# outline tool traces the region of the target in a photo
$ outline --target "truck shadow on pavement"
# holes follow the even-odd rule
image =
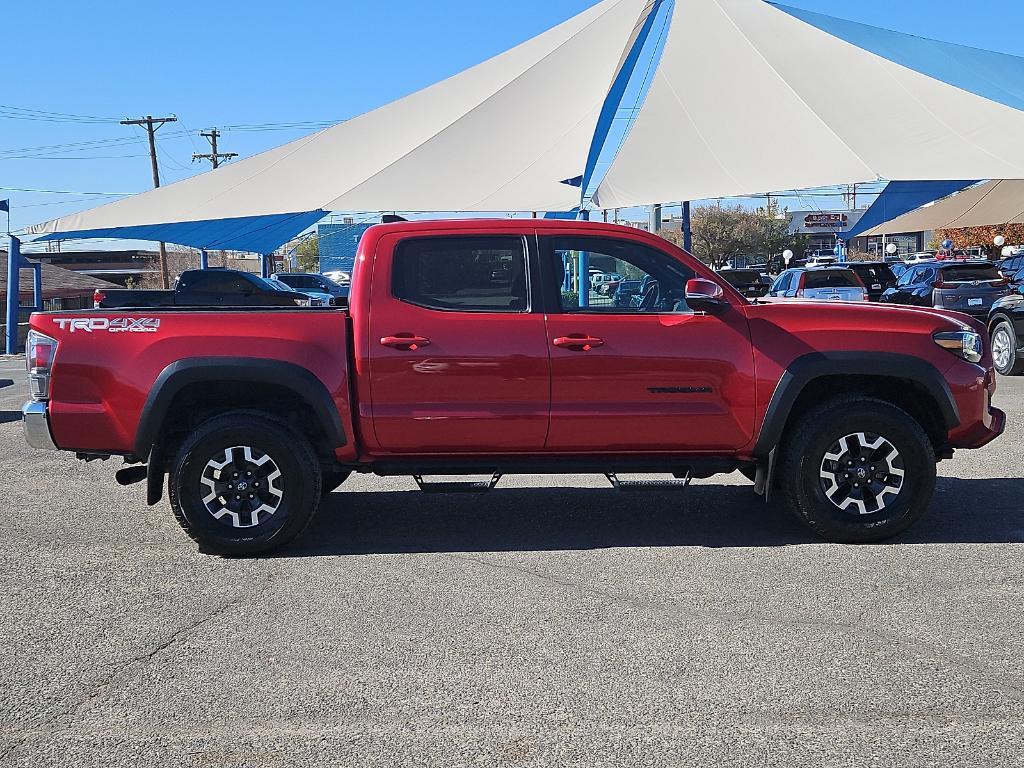
[[[684,492],[630,494],[598,489],[527,488],[496,490],[485,496],[461,495],[439,496],[410,491],[368,492],[340,490],[325,498],[318,516],[300,540],[278,553],[280,557],[412,553],[576,550],[637,547],[772,547],[823,543],[775,502],[766,505],[748,486],[694,486]],[[981,543],[1024,543],[1024,478],[975,480],[941,478],[931,510],[919,524],[891,544]]]

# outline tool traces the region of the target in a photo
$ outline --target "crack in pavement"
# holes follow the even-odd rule
[[[60,721],[69,718],[73,719],[82,712],[101,700],[114,685],[125,682],[159,654],[171,647],[200,627],[222,616],[232,608],[254,600],[293,578],[290,574],[282,579],[277,578],[282,574],[269,571],[260,589],[239,594],[222,602],[188,624],[173,631],[166,639],[145,651],[119,663],[110,671],[83,696],[63,710],[48,717],[40,727],[25,731],[15,732],[20,734],[11,745],[0,751],[0,766],[21,747],[26,745],[31,737],[56,732],[51,727]]]

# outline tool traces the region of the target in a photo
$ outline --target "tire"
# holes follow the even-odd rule
[[[1005,376],[1015,376],[1024,374],[1024,357],[1018,353],[1018,341],[1012,323],[1007,320],[1002,319],[993,327],[991,337],[994,365],[998,373]]]
[[[322,496],[327,496],[340,487],[351,475],[351,471],[330,469],[322,471],[322,487],[321,492]]]
[[[176,518],[186,533],[198,543],[201,551],[212,554],[250,556],[266,553],[285,545],[301,534],[313,517],[321,497],[321,477],[318,460],[308,441],[285,423],[265,413],[238,411],[213,418],[202,425],[188,437],[175,458],[169,478],[169,498]]]
[[[896,536],[913,526],[926,512],[934,494],[936,478],[936,457],[930,440],[920,425],[904,410],[883,401],[863,396],[849,396],[834,399],[804,415],[783,447],[778,480],[786,503],[802,522],[821,537],[831,542],[848,544],[879,542]],[[864,478],[871,482],[862,487]]]

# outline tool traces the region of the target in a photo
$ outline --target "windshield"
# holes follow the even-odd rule
[[[855,274],[848,270],[823,270],[819,271],[810,271],[805,274],[803,289],[850,288],[860,288],[861,284]]]
[[[267,285],[272,290],[279,291],[294,292],[291,287],[279,280],[267,278],[256,278]]]

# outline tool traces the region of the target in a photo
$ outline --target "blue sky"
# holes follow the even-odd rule
[[[506,2],[471,0],[346,0],[342,2],[269,2],[258,0],[115,2],[111,0],[52,0],[45,2],[6,2],[0,14],[5,33],[3,70],[0,85],[0,187],[95,192],[134,192],[150,188],[150,173],[142,131],[116,124],[122,116],[176,114],[181,122],[164,127],[159,135],[163,181],[170,184],[204,168],[190,161],[193,151],[208,151],[197,131],[216,125],[224,130],[220,148],[247,156],[314,130],[314,124],[353,117],[457,72],[525,40],[585,9],[593,0],[518,0]],[[1024,4],[1017,0],[787,0],[790,5],[933,38],[1024,55]],[[94,196],[42,194],[0,189],[0,197],[12,197],[14,229],[104,201]],[[101,121],[74,119],[16,119],[9,107],[105,118]],[[848,95],[857,97],[856,83],[849,83]]]

